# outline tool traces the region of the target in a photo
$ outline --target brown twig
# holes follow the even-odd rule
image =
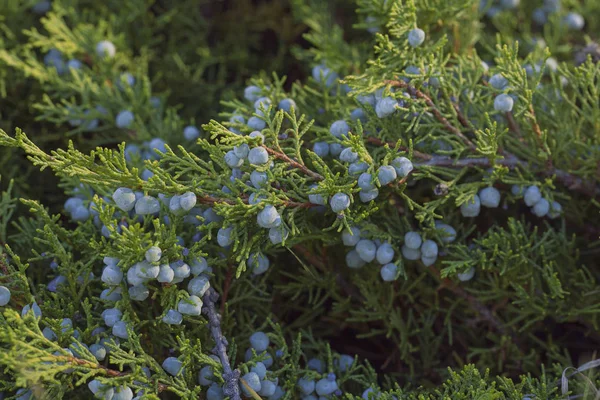
[[[291,166],[300,170],[305,174],[317,180],[324,180],[323,176],[311,170],[304,165],[292,159],[283,152],[279,152],[264,145],[263,144],[263,148],[270,154],[276,158],[280,159],[286,162],[291,165]]]
[[[403,81],[397,80],[386,80],[385,83],[394,86],[404,88],[413,96],[424,101],[438,121],[444,125],[445,129],[459,137],[472,151],[476,150],[475,144],[462,133],[461,130],[452,125],[442,114],[433,102],[429,96],[414,87]]]

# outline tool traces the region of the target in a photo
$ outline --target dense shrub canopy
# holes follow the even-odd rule
[[[0,200],[0,365],[0,398],[209,399],[541,399],[596,398],[600,314],[599,269],[600,131],[599,52],[600,3],[590,0],[366,0],[326,2],[320,0],[199,2],[57,0],[1,3],[0,76],[0,172],[4,191]]]

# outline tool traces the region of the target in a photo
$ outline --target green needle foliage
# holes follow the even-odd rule
[[[594,1],[358,0],[351,2],[293,0],[288,3],[234,1],[226,11],[208,2],[92,2],[56,0],[40,20],[2,20],[1,81],[7,117],[0,134],[5,189],[0,200],[0,366],[0,394],[12,399],[267,399],[595,399],[599,398],[600,290],[599,254],[600,66],[593,41],[600,27],[600,6]],[[254,47],[261,29],[276,31],[280,47],[268,58],[268,47]],[[52,48],[84,65],[71,70],[45,55]],[[6,14],[21,18],[35,4],[5,3]],[[33,176],[52,176],[41,188],[48,198],[26,186]],[[114,58],[100,55],[96,45],[106,39],[116,46]],[[294,37],[303,30],[303,43],[289,49]],[[210,33],[219,32],[226,40],[215,44]],[[27,86],[25,98],[13,98],[21,86]],[[262,48],[259,62],[250,56]],[[15,173],[26,162],[26,174]],[[239,85],[250,74],[246,89]]]

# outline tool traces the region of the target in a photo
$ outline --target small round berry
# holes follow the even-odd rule
[[[340,155],[344,148],[340,143],[333,143],[329,144],[329,151],[332,157],[337,157]]]
[[[479,193],[480,200],[482,206],[490,208],[496,208],[499,206],[501,198],[500,192],[496,188],[492,187],[488,187],[483,189]]]
[[[545,199],[543,198],[535,204],[532,209],[532,211],[535,215],[539,217],[543,217],[547,215],[550,210],[550,203]]]
[[[260,391],[261,389],[261,383],[260,379],[256,373],[254,372],[250,372],[241,377],[241,378],[250,388],[256,392]],[[250,392],[247,390],[245,385],[241,385],[242,391],[247,395],[245,396],[250,396]]]
[[[433,265],[437,259],[437,256],[427,257],[423,255],[421,256],[421,260],[426,267]]]
[[[319,373],[323,373],[324,369],[324,362],[319,359],[313,358],[309,360],[307,364],[307,368],[318,372]]]
[[[350,117],[353,120],[351,121],[355,121],[359,120],[364,124],[367,120],[367,115],[363,109],[361,108],[356,108],[351,112]]]
[[[263,332],[257,331],[259,332],[254,332],[250,337],[250,344],[253,349],[258,353],[265,351],[268,347],[270,343],[270,340],[268,336]]]
[[[209,277],[201,274],[194,278],[189,281],[188,286],[188,292],[192,295],[198,296],[198,297],[202,298],[206,292],[210,287]]]
[[[461,281],[467,281],[473,278],[473,277],[475,273],[475,269],[474,267],[470,267],[466,272],[457,274],[457,278]]]
[[[522,186],[517,185],[513,185],[511,188],[511,193],[515,196],[523,196],[523,195],[525,188]]]
[[[217,235],[217,241],[220,247],[226,247],[232,244],[233,242],[233,238],[231,237],[231,233],[233,229],[233,227],[223,227],[218,230]]]
[[[374,260],[376,256],[377,251],[377,247],[375,243],[371,240],[363,239],[358,242],[356,246],[356,250],[361,259],[366,262],[370,262]]]
[[[340,213],[350,207],[350,199],[348,195],[344,193],[335,193],[330,200],[330,206],[332,210],[336,213]]]
[[[399,103],[395,98],[391,97],[385,97],[376,102],[375,110],[377,117],[381,119],[389,116],[395,113],[395,112],[399,107]]]
[[[357,176],[366,171],[369,167],[367,163],[363,162],[354,162],[348,166],[348,171],[349,175],[353,176]]]
[[[416,249],[414,250],[420,249],[420,248],[422,244],[422,239],[420,234],[416,232],[412,231],[410,231],[405,234],[404,239],[404,245],[409,248],[412,249]]]
[[[125,110],[118,113],[115,120],[115,123],[118,128],[124,129],[130,127],[133,123],[135,119],[134,115],[131,111],[127,110]]]
[[[212,383],[210,387],[208,389],[206,393],[206,400],[223,400],[225,397],[222,387],[218,384],[216,383]]]
[[[451,226],[443,223],[437,222],[435,224],[436,229],[442,231],[441,233],[442,237],[442,241],[446,243],[449,243],[453,242],[456,238],[457,233],[455,229]]]
[[[255,147],[249,151],[248,158],[250,164],[257,165],[262,165],[267,163],[269,159],[268,153],[266,149],[262,147]]]
[[[350,163],[352,163],[358,160],[358,153],[354,152],[352,148],[345,148],[341,153],[339,157],[340,161]]]
[[[376,258],[378,263],[382,265],[383,265],[387,264],[391,262],[395,254],[394,250],[390,243],[384,243],[378,247],[376,254]]]
[[[270,266],[270,262],[268,258],[262,254],[256,253],[252,253],[249,257],[247,263],[248,267],[250,268],[253,275],[260,275],[264,273],[268,270]]]
[[[250,117],[247,123],[248,127],[252,129],[252,130],[256,130],[260,131],[266,128],[266,122],[261,118],[255,116],[251,116],[253,117]]]
[[[131,189],[123,187],[119,187],[121,188],[116,189],[112,196],[112,198],[115,203],[117,207],[123,211],[128,212],[132,210],[135,206],[136,198],[135,193]]]
[[[262,90],[258,87],[253,85],[246,87],[244,90],[244,98],[249,101],[254,102],[260,98]]]
[[[175,310],[171,309],[170,309],[162,319],[163,322],[170,325],[179,325],[182,323],[183,317],[181,313]]]
[[[115,286],[119,285],[123,278],[123,273],[119,267],[115,266],[106,266],[103,270],[102,274],[101,279],[104,283],[110,286]]]
[[[531,207],[533,206],[542,199],[542,196],[540,191],[538,187],[536,186],[530,186],[525,190],[524,197],[524,201],[527,206]]]
[[[326,205],[327,203],[327,197],[322,194],[309,194],[308,197],[310,202],[314,204],[322,205]],[[317,189],[319,185],[311,185],[310,187],[311,191]]]
[[[277,386],[275,382],[268,380],[262,380],[261,383],[261,390],[257,393],[264,398],[266,398],[270,399],[270,395],[271,396],[275,393]]]
[[[267,371],[267,369],[265,365],[261,362],[258,362],[254,365],[256,366],[251,367],[251,371],[256,373],[259,377],[261,380],[265,378]]]
[[[332,135],[337,138],[341,138],[346,135],[350,132],[350,128],[346,121],[342,120],[337,120],[339,121],[336,121],[331,125],[329,130]]]
[[[198,381],[200,385],[204,386],[208,386],[212,384],[215,377],[214,376],[214,372],[211,366],[204,366],[198,373]]]
[[[128,338],[127,325],[128,324],[124,321],[119,321],[115,323],[116,324],[112,327],[112,331],[113,335],[119,338],[126,339]]]
[[[498,90],[503,90],[507,88],[509,84],[508,80],[502,75],[498,73],[498,74],[493,75],[489,80],[489,84],[494,88]]]
[[[460,210],[463,217],[477,217],[480,212],[481,203],[480,199],[478,195],[474,195],[473,199],[467,201],[460,206]]]
[[[198,316],[201,315],[201,311],[203,303],[201,299],[194,295],[189,296],[189,298],[180,300],[178,304],[178,310],[181,314],[186,315]]]
[[[372,188],[374,189],[366,190],[361,190],[359,193],[359,197],[362,203],[367,203],[374,200],[378,197],[380,191],[376,188]]]
[[[254,103],[254,107],[256,111],[260,111],[261,108],[268,109],[271,104],[271,100],[267,97],[259,97]],[[259,114],[262,115],[262,113]]]
[[[316,393],[320,396],[326,396],[330,395],[335,392],[338,388],[337,384],[334,378],[334,380],[330,380],[326,378],[319,380],[316,384],[315,389]]]
[[[159,200],[151,196],[143,196],[136,201],[135,206],[135,213],[139,215],[146,215],[158,213],[160,210],[160,204]]]
[[[164,264],[160,266],[159,274],[157,277],[157,281],[161,283],[169,283],[173,281],[174,277],[174,271],[171,267],[171,266],[167,264]]]
[[[256,170],[251,173],[250,178],[251,181],[253,185],[256,189],[259,189],[264,186],[268,183],[268,176],[266,172],[261,172]]]
[[[425,241],[424,241],[420,249],[421,251],[422,257],[432,258],[433,257],[437,257],[438,253],[438,244],[431,240],[427,240]]]
[[[301,377],[298,381],[297,385],[299,389],[303,394],[307,396],[313,393],[315,389],[316,384],[314,380],[310,380],[302,378]]]
[[[315,142],[313,146],[313,152],[318,156],[321,158],[325,158],[329,154],[330,150],[330,145],[326,142]]]
[[[179,374],[182,368],[182,362],[175,357],[169,357],[164,360],[162,364],[162,368],[168,373],[173,376],[175,376]]]
[[[104,58],[112,58],[114,57],[116,53],[116,49],[115,45],[111,42],[106,40],[97,43],[97,44],[95,49],[98,56]]]
[[[233,150],[229,150],[224,156],[224,160],[227,165],[231,168],[238,168],[242,166],[244,162],[244,160],[237,157]]]
[[[183,135],[186,140],[191,141],[195,140],[196,139],[200,136],[200,132],[197,127],[193,126],[189,125],[191,126],[186,126],[183,131]]]
[[[379,183],[382,185],[386,185],[394,181],[397,177],[397,173],[394,167],[389,165],[385,166],[381,166],[378,170],[377,176],[378,176]]]
[[[322,83],[328,88],[334,85],[338,78],[338,74],[332,71],[327,67],[320,65],[318,65],[312,68],[312,76],[318,83]]]
[[[257,221],[258,225],[264,228],[270,228],[279,226],[281,223],[281,217],[276,208],[271,205],[267,205],[258,213],[257,217]]]
[[[398,157],[393,160],[391,164],[395,169],[399,177],[403,178],[409,175],[409,174],[413,169],[414,168],[412,163],[408,158],[404,157]]]
[[[345,230],[342,234],[342,241],[345,246],[353,247],[360,241],[361,237],[361,232],[359,228],[357,227],[351,227],[349,232]]]
[[[567,14],[568,15],[564,18],[564,22],[570,30],[582,30],[585,24],[585,20],[584,19],[581,15],[577,13],[572,12]]]
[[[419,259],[421,257],[420,250],[418,249],[414,249],[410,248],[405,245],[403,245],[401,249],[402,254],[404,258],[414,261]]]
[[[4,306],[8,304],[10,300],[11,296],[11,292],[10,291],[7,287],[3,286],[0,286],[0,306]]]
[[[263,134],[261,132],[257,131],[254,131],[247,135],[251,138],[257,138],[260,140],[260,144],[264,144],[265,139]]]
[[[411,46],[415,48],[418,47],[424,42],[425,38],[425,32],[418,28],[414,28],[416,29],[411,30],[408,35],[408,41],[410,45]]]
[[[352,269],[357,269],[362,267],[365,265],[365,261],[361,258],[357,251],[353,249],[354,250],[352,250],[346,254],[345,260],[348,267]]]
[[[562,207],[558,202],[554,201],[550,204],[550,210],[548,214],[548,216],[552,219],[556,218],[560,215],[562,211]]]
[[[358,185],[360,189],[368,191],[369,190],[375,189],[375,186],[373,182],[373,177],[371,174],[367,173],[363,173],[359,176],[358,181]]]
[[[387,282],[390,282],[396,280],[398,276],[398,266],[392,263],[388,263],[381,267],[380,271],[380,275],[383,280]]]
[[[162,255],[162,250],[157,246],[151,246],[145,253],[145,257],[148,262],[158,262],[160,259]]]
[[[122,312],[119,309],[115,308],[111,308],[104,310],[101,315],[105,323],[108,327],[113,327],[117,322],[121,320],[122,316]]]
[[[274,244],[279,244],[286,240],[289,235],[289,231],[284,227],[283,226],[279,227],[274,227],[269,229],[269,240]]]
[[[133,398],[133,393],[132,389],[127,386],[120,386],[115,389],[115,392],[112,398],[112,400],[132,400]]]
[[[494,103],[494,109],[499,112],[503,112],[506,113],[512,111],[514,103],[514,100],[509,95],[505,94],[500,94],[495,98]]]
[[[278,105],[278,109],[279,108],[289,113],[291,113],[292,106],[295,110],[297,110],[297,106],[294,100],[286,98],[286,99],[281,100]]]

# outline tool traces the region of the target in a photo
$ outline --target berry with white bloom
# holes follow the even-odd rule
[[[340,143],[332,143],[330,144],[329,145],[329,150],[330,154],[334,157],[338,157],[341,153],[344,148]]]
[[[116,53],[116,49],[114,44],[112,42],[105,40],[102,41],[98,43],[97,44],[95,49],[97,55],[103,58],[110,58],[114,57]]]
[[[251,371],[257,373],[257,374],[261,380],[265,378],[267,371],[267,369],[265,365],[261,362],[257,362],[255,366],[251,367]],[[252,342],[252,337],[250,339]]]
[[[261,108],[268,109],[271,104],[271,100],[267,97],[259,97],[254,103],[254,107],[257,112],[260,111]],[[260,113],[261,115],[263,114],[261,113]]]
[[[332,210],[336,213],[340,213],[349,208],[350,204],[350,199],[348,195],[344,193],[335,193],[330,200],[330,206]]]
[[[148,262],[158,262],[160,259],[162,255],[162,250],[157,246],[151,246],[145,253],[145,257]]]
[[[492,187],[488,187],[483,189],[479,191],[479,196],[482,206],[490,208],[496,208],[499,206],[501,198],[500,192],[496,188]]]
[[[109,266],[111,265],[105,267],[102,273],[101,280],[106,284],[110,286],[114,286],[119,285],[123,278],[123,273],[119,267],[115,266]]]
[[[390,243],[383,243],[377,248],[376,257],[378,263],[383,265],[387,264],[391,262],[395,254],[394,250]]]
[[[129,297],[133,300],[140,301],[145,301],[149,296],[149,289],[145,286],[142,284],[134,286],[133,286],[129,288],[128,293],[129,293]]]
[[[173,376],[174,376],[178,375],[182,368],[182,362],[176,358],[174,357],[169,357],[164,360],[162,364],[162,368],[168,373]]]
[[[261,389],[261,383],[260,379],[256,373],[254,372],[250,372],[241,377],[241,379],[247,384],[245,385],[240,385],[242,389],[242,390],[246,396],[250,397],[251,395],[247,388],[246,389],[246,385],[256,392],[259,392]]]
[[[332,135],[337,138],[341,138],[346,135],[350,132],[350,128],[346,121],[342,120],[338,120],[334,122],[331,125],[329,130]]]
[[[141,215],[146,215],[158,213],[160,210],[160,204],[159,200],[151,196],[143,196],[136,201],[135,206],[135,210],[136,214]]]
[[[133,123],[135,119],[134,115],[131,111],[127,110],[125,110],[118,113],[115,120],[115,123],[118,128],[124,129],[130,127]]]
[[[435,226],[437,230],[441,230],[442,237],[442,241],[446,243],[450,243],[454,241],[456,238],[457,233],[455,229],[451,226],[440,222],[435,222]]]
[[[395,98],[391,97],[385,97],[376,102],[375,110],[377,117],[381,119],[387,117],[391,115],[396,111],[399,106],[398,102]]]
[[[372,201],[378,197],[379,193],[379,192],[377,188],[372,188],[374,189],[366,190],[361,190],[359,193],[359,197],[362,203],[367,203],[371,201]]]
[[[358,153],[354,152],[352,148],[345,148],[341,153],[339,157],[342,162],[352,163],[358,160]]]
[[[206,393],[206,400],[223,400],[225,396],[224,395],[223,390],[220,385],[216,383],[212,383],[210,387],[208,389]]]
[[[363,162],[354,162],[348,166],[348,171],[349,175],[354,176],[360,175],[362,172],[366,171],[369,167],[367,163]]]
[[[473,277],[475,273],[475,269],[474,267],[470,267],[466,272],[457,274],[457,278],[461,281],[467,281],[473,278]]]
[[[0,286],[0,306],[4,306],[8,304],[10,300],[11,296],[11,292],[10,291],[7,287],[3,286]]]
[[[360,268],[365,265],[365,261],[361,258],[357,251],[353,249],[349,252],[346,255],[345,259],[346,263],[349,268],[356,269]]]
[[[80,70],[83,64],[79,60],[75,59],[72,59],[67,62],[67,68],[70,70]]]
[[[196,316],[201,315],[201,311],[203,303],[201,299],[195,295],[191,295],[189,298],[180,300],[178,304],[178,310],[181,314],[188,315],[192,315]]]
[[[406,177],[413,169],[414,168],[412,163],[408,158],[404,157],[396,157],[391,163],[393,167],[394,167],[396,171],[398,176],[402,178]]]
[[[268,380],[262,380],[261,383],[261,390],[257,393],[264,398],[270,398],[275,393],[277,386],[275,382]]]
[[[126,386],[120,386],[115,389],[115,392],[112,398],[112,400],[132,400],[133,398],[133,394],[132,389]]]
[[[171,268],[173,269],[174,273],[174,279],[178,281],[178,282],[190,276],[191,270],[189,266],[189,265],[180,260],[179,261],[172,263],[171,264]]]
[[[581,15],[577,13],[571,12],[564,18],[564,22],[570,30],[582,30],[585,24],[585,20],[584,19]]]
[[[477,217],[480,212],[481,203],[480,199],[478,195],[474,195],[473,199],[471,199],[464,203],[460,206],[460,210],[463,217]]]
[[[367,191],[373,189],[375,189],[375,186],[373,182],[372,183],[373,178],[371,174],[367,173],[363,173],[359,176],[358,181],[358,185],[362,190],[366,190]]]
[[[279,244],[283,242],[289,235],[289,231],[285,227],[281,226],[279,227],[274,227],[269,229],[269,240],[274,244]]]
[[[144,261],[140,262],[135,265],[135,272],[137,276],[143,279],[156,279],[160,272],[160,266],[151,264],[149,260]]]
[[[183,319],[183,317],[181,313],[175,310],[171,309],[166,314],[162,319],[163,322],[167,324],[174,325],[180,325]]]
[[[183,135],[186,140],[191,141],[196,139],[200,136],[200,132],[197,127],[193,126],[189,125],[191,126],[186,126],[183,131]]]
[[[157,281],[161,283],[169,283],[173,281],[174,277],[174,271],[171,267],[171,266],[167,264],[164,264],[160,266],[159,274],[157,277]]]
[[[231,233],[233,229],[233,227],[223,227],[218,230],[217,235],[217,241],[220,247],[226,247],[232,244],[233,242],[233,238],[231,237]]]
[[[415,48],[419,46],[424,42],[425,38],[425,32],[418,28],[414,28],[416,29],[411,30],[408,35],[408,41],[411,46]]]
[[[524,201],[527,206],[531,207],[533,206],[542,199],[542,196],[540,191],[538,187],[536,186],[530,186],[525,190],[524,197]]]
[[[351,227],[349,232],[345,230],[342,234],[342,241],[345,246],[353,247],[360,241],[361,237],[361,232],[359,228],[357,227]]]
[[[308,197],[310,202],[314,204],[325,205],[327,204],[327,197],[322,194],[309,194]],[[317,189],[318,185],[315,184],[310,186],[311,191]]]
[[[338,388],[336,381],[334,379],[333,381],[326,378],[319,380],[316,384],[315,389],[316,393],[320,396],[326,396],[330,395],[335,392]]]
[[[495,98],[494,103],[494,109],[499,112],[504,112],[504,113],[512,111],[513,106],[514,102],[513,98],[506,94],[500,94]]]
[[[130,211],[134,208],[136,200],[135,193],[131,189],[123,187],[119,187],[121,188],[116,189],[112,196],[112,198],[118,208],[126,212]]]
[[[312,76],[317,82],[322,83],[328,88],[334,85],[338,78],[338,74],[332,71],[327,67],[320,65],[318,65],[312,68]]]
[[[107,352],[105,347],[99,344],[95,343],[91,345],[90,344],[89,349],[90,351],[98,361],[102,361],[105,359]]]
[[[196,195],[192,192],[187,192],[182,195],[179,198],[180,205],[183,210],[187,212],[189,212],[196,204],[197,199]]]
[[[244,162],[244,160],[237,157],[233,150],[229,150],[224,156],[224,160],[227,165],[231,168],[238,168],[242,166]]]
[[[432,257],[427,257],[423,255],[421,256],[421,260],[425,266],[430,266],[434,264],[437,259],[437,255]]]
[[[267,150],[265,148],[261,147],[256,147],[252,149],[251,149],[248,154],[248,159],[250,163],[250,164],[257,165],[263,165],[267,163],[269,159]]]
[[[258,225],[264,228],[270,228],[279,226],[281,223],[281,218],[276,208],[271,205],[267,205],[258,213],[257,217],[257,221]]]
[[[247,122],[248,127],[254,130],[260,130],[258,131],[265,129],[266,125],[266,122],[262,119],[258,117],[254,116],[250,118],[249,117],[248,124]]]
[[[433,257],[437,257],[438,253],[438,246],[434,241],[430,240],[425,240],[427,241],[424,241],[420,249],[421,251],[422,257],[432,258]]]
[[[410,231],[405,234],[404,239],[404,245],[409,248],[412,249],[416,249],[414,250],[420,249],[420,248],[422,244],[422,239],[420,234],[416,232],[412,231]]]
[[[106,400],[111,400],[114,395],[114,388],[109,387],[94,379],[88,383],[88,387],[93,394],[96,398],[100,398]],[[24,399],[18,399],[21,400],[26,400]]]
[[[380,271],[380,275],[381,277],[384,281],[389,282],[393,281],[397,279],[398,272],[398,268],[396,264],[390,263],[387,264],[381,267]]]
[[[313,146],[313,151],[318,157],[323,158],[329,155],[330,149],[330,145],[326,142],[315,142]]]
[[[294,100],[287,98],[282,100],[281,100],[278,105],[279,108],[289,113],[291,112],[291,111],[292,106],[295,110],[297,110],[297,106]]]
[[[204,386],[208,386],[212,384],[213,382],[214,376],[214,372],[211,366],[205,366],[199,371],[198,376],[198,381],[200,385]]]
[[[206,292],[210,287],[209,278],[205,275],[199,275],[189,281],[188,286],[188,292],[192,295],[197,296],[201,298]]]
[[[256,253],[252,253],[249,257],[247,262],[248,266],[251,270],[254,275],[259,275],[265,273],[268,269],[270,265],[269,259],[265,256],[261,254]]]
[[[489,84],[494,88],[498,90],[503,90],[507,88],[509,84],[508,80],[501,74],[497,74],[493,75],[489,80]]]
[[[548,216],[552,219],[556,218],[560,215],[562,211],[562,207],[558,202],[554,201],[550,204],[550,210],[548,214]]]
[[[522,186],[517,185],[513,185],[511,188],[511,193],[515,196],[522,196],[524,192],[525,188]]]
[[[414,249],[410,248],[405,245],[403,245],[401,249],[401,250],[403,257],[407,259],[412,261],[417,260],[421,257],[420,250],[418,249]]]
[[[256,170],[252,172],[250,176],[250,180],[254,187],[258,189],[264,186],[268,183],[268,176],[266,172],[261,172]]]
[[[386,185],[394,181],[397,177],[397,173],[394,167],[389,165],[385,166],[381,166],[378,170],[377,176],[378,176],[379,183],[382,185]]]
[[[253,333],[250,337],[250,344],[253,349],[258,353],[265,351],[268,347],[270,343],[270,340],[268,336],[263,332],[258,331],[258,332]]]
[[[370,262],[374,260],[376,256],[377,251],[377,247],[375,243],[371,240],[365,239],[361,239],[357,244],[355,249],[362,260],[366,262]]]
[[[115,308],[111,308],[104,310],[101,315],[104,321],[107,326],[112,327],[119,321],[120,321],[122,317],[122,313],[119,309]]]
[[[532,209],[532,211],[535,215],[539,217],[543,217],[547,215],[550,210],[550,203],[545,199],[543,198],[535,204]]]
[[[246,87],[244,90],[244,98],[249,101],[254,102],[259,99],[261,94],[261,90],[259,87],[251,85],[251,86]]]
[[[314,380],[304,379],[305,378],[300,378],[297,383],[297,385],[299,389],[303,394],[307,396],[314,392],[316,384]]]

